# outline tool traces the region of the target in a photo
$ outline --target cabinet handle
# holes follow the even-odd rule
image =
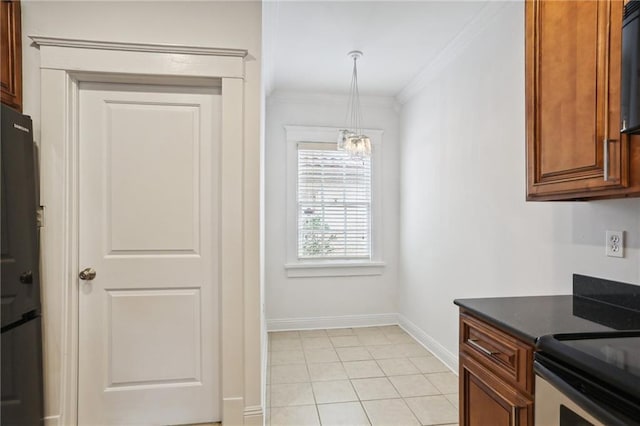
[[[518,412],[518,407],[516,406],[512,406],[512,413],[511,420],[512,418],[511,425],[513,426],[517,426],[519,423],[517,416]]]
[[[605,182],[609,180],[609,144],[610,140],[609,139],[605,137],[603,142],[604,156],[604,165],[603,169],[604,179]]]
[[[604,150],[604,154],[603,175],[604,181],[608,181],[609,179],[609,165],[610,161],[609,146],[612,143],[617,141],[616,139],[604,138],[603,143]]]
[[[492,356],[499,353],[499,352],[492,351],[479,344],[476,339],[467,339],[468,344],[484,353],[489,356]]]

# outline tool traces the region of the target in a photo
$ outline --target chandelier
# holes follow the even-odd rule
[[[352,156],[361,158],[371,156],[371,142],[369,137],[363,134],[361,126],[362,118],[360,109],[359,88],[358,90],[357,60],[364,54],[360,51],[352,51],[347,54],[353,59],[353,68],[347,112],[347,122],[348,128],[339,130],[337,146],[339,150],[344,150]]]

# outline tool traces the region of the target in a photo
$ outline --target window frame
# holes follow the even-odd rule
[[[381,275],[385,265],[382,259],[381,237],[382,233],[382,184],[381,153],[383,130],[375,129],[362,129],[370,137],[372,145],[371,168],[371,259],[298,259],[298,208],[297,204],[298,166],[298,142],[306,142],[336,144],[339,128],[327,127],[293,126],[284,126],[286,135],[287,152],[286,167],[287,194],[286,211],[286,238],[287,254],[285,267],[288,277],[319,277]]]

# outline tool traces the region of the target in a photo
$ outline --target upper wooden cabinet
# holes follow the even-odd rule
[[[633,196],[640,196],[640,141],[631,142],[629,137],[620,134],[621,39],[623,14],[623,0],[574,1],[532,0],[526,2],[527,192],[527,200],[560,200]]]
[[[0,68],[1,102],[17,110],[22,111],[22,66],[21,43],[21,18],[20,5],[19,1],[13,1],[1,0],[0,42]]]

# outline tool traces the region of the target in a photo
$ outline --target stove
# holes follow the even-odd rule
[[[535,358],[534,368],[539,377],[555,387],[604,424],[611,425],[627,425],[640,424],[640,330],[629,332],[615,332],[553,335],[540,338],[537,345],[538,349]]]
[[[536,424],[547,426],[554,425],[572,426],[605,425],[640,425],[640,326],[640,287],[633,285],[579,276],[574,276],[574,312],[594,312],[593,309],[584,310],[585,303],[601,305],[596,316],[587,319],[612,327],[612,331],[592,333],[566,333],[543,336],[537,340],[534,367],[536,374],[536,407],[535,412]]]

